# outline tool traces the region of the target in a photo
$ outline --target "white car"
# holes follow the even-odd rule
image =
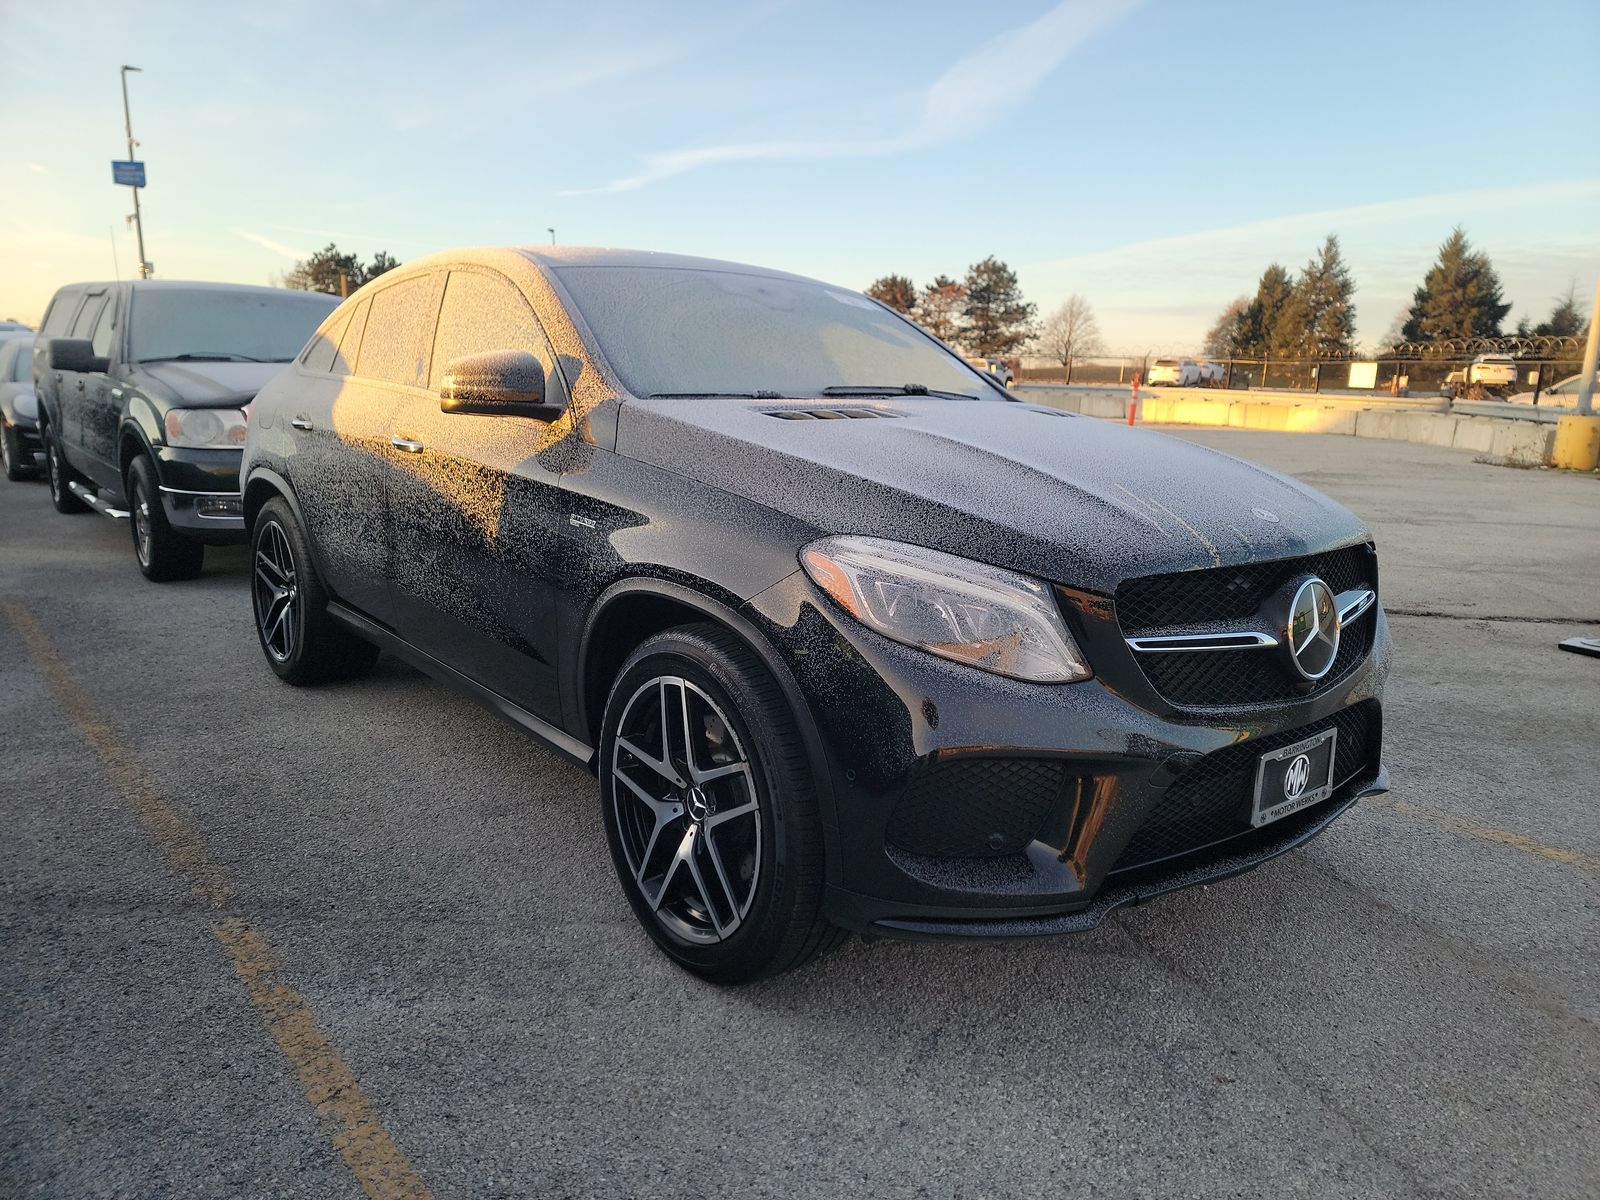
[[[1208,361],[1183,357],[1179,358],[1157,358],[1150,368],[1147,384],[1151,386],[1203,386],[1220,382],[1223,368],[1218,364]]]
[[[1574,374],[1541,391],[1538,399],[1539,405],[1564,406],[1576,406],[1581,380],[1581,374]],[[1534,404],[1535,395],[1534,391],[1527,391],[1508,396],[1509,403]],[[1600,375],[1597,375],[1597,385],[1595,391],[1600,393]]]

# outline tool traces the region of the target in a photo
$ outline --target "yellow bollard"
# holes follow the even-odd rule
[[[1594,470],[1600,463],[1600,415],[1574,415],[1559,416],[1552,451],[1552,466],[1565,469]]]

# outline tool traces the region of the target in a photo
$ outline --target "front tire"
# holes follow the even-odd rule
[[[15,427],[5,425],[0,427],[0,462],[3,462],[6,478],[11,481],[22,481],[34,478],[37,473],[30,456],[24,450]]]
[[[41,433],[46,455],[46,473],[52,505],[59,514],[75,514],[87,511],[87,507],[67,486],[79,477],[66,462],[51,425],[41,424]]]
[[[649,638],[631,654],[611,690],[602,725],[600,776],[604,822],[619,880],[637,918],[660,949],[683,968],[714,983],[744,983],[797,967],[844,938],[822,915],[823,855],[820,816],[805,749],[782,691],[750,649],[718,625],[700,624],[675,628]]]
[[[371,671],[381,651],[336,622],[327,611],[330,597],[315,569],[306,537],[288,502],[276,496],[263,506],[252,525],[252,603],[258,637],[269,666],[278,676],[294,686],[310,686],[357,677]]]
[[[154,467],[148,459],[141,456],[132,461],[126,476],[126,488],[130,509],[130,523],[136,560],[145,577],[154,582],[168,582],[192,579],[201,574],[204,558],[204,545],[172,529],[162,505]]]

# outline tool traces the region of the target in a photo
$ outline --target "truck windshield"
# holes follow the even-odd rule
[[[635,395],[742,395],[818,397],[831,388],[899,389],[904,385],[920,385],[915,391],[999,399],[995,385],[903,319],[859,294],[811,282],[757,274],[673,267],[573,266],[556,270],[623,385]]]
[[[136,362],[188,359],[230,361],[288,362],[295,356],[324,317],[340,302],[333,296],[285,289],[273,292],[234,291],[222,289],[134,289],[129,312],[129,359]]]

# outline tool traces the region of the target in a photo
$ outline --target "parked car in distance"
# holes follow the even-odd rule
[[[8,319],[6,320],[0,320],[0,334],[20,332],[33,332],[32,328],[20,322]]]
[[[964,358],[968,364],[978,370],[992,375],[1005,387],[1010,388],[1014,380],[1014,372],[1008,363],[1003,360],[973,356]]]
[[[0,461],[9,480],[18,481],[36,477],[41,458],[37,432],[37,411],[32,379],[32,347],[34,336],[31,330],[0,330]]]
[[[1538,401],[1540,405],[1563,406],[1576,406],[1582,377],[1580,373],[1569,376],[1538,393]],[[1510,395],[1507,399],[1513,403],[1533,405],[1535,401],[1535,393],[1531,390]],[[1600,385],[1600,375],[1596,375],[1596,383]],[[1600,386],[1594,390],[1600,393]]]
[[[245,439],[243,501],[253,543],[252,613],[267,666],[291,685],[359,676],[387,649],[459,688],[599,774],[600,812],[624,896],[658,948],[688,970],[728,983],[795,967],[851,929],[908,938],[1002,937],[1089,929],[1113,908],[1238,873],[1316,835],[1361,796],[1383,791],[1381,694],[1390,652],[1370,534],[1351,512],[1289,478],[1184,441],[1020,402],[905,318],[855,292],[761,268],[662,254],[540,247],[449,252],[400,267],[358,290],[324,322],[294,366],[261,390]]]
[[[1189,358],[1162,357],[1155,360],[1151,365],[1146,383],[1151,386],[1177,386],[1181,387],[1204,386],[1220,383],[1223,375],[1221,364]]]
[[[1442,391],[1446,396],[1475,399],[1506,399],[1517,382],[1517,362],[1512,356],[1499,354],[1480,354],[1467,366],[1447,373]]]
[[[318,293],[217,283],[142,280],[68,285],[57,292],[45,316],[33,350],[42,446],[53,505],[62,514],[91,509],[130,523],[136,559],[146,577],[157,582],[189,578],[201,571],[205,545],[244,541],[238,470],[249,404],[260,387],[291,361],[338,299]]]

